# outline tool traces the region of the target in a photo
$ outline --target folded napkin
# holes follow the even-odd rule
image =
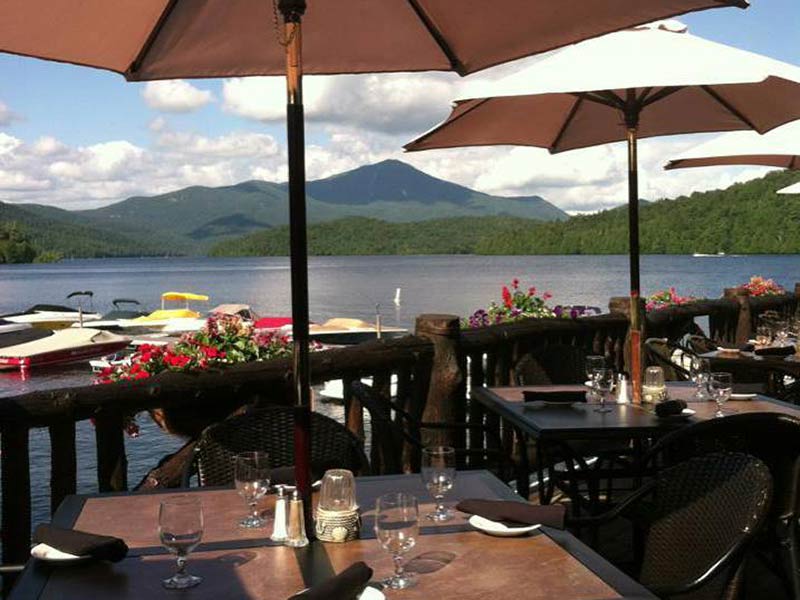
[[[666,417],[678,415],[687,407],[687,403],[684,400],[674,399],[661,402],[656,404],[655,409],[656,415],[660,417]]]
[[[586,402],[586,388],[579,391],[567,390],[542,391],[538,390],[523,390],[523,397],[526,402],[540,401],[558,403],[563,403]]]
[[[795,353],[795,346],[783,346],[781,347],[769,347],[757,349],[755,350],[755,354],[759,356],[787,356],[791,355]]]
[[[289,600],[356,600],[363,591],[373,574],[373,570],[361,561],[355,563],[337,575],[314,587],[292,596]]]
[[[559,529],[564,529],[565,506],[559,504],[539,506],[517,501],[505,501],[474,499],[461,500],[456,506],[456,509],[462,512],[478,515],[487,519],[504,523],[511,526],[530,525],[540,524]]]
[[[124,559],[129,549],[123,540],[115,537],[93,534],[77,530],[62,528],[47,524],[41,524],[35,530],[33,540],[38,543],[43,543],[63,552],[79,556],[90,556],[95,559],[116,562]]]

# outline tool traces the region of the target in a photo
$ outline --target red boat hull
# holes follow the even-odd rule
[[[0,356],[0,370],[38,368],[65,364],[83,361],[113,353],[126,347],[129,342],[124,340],[110,342],[94,343],[72,348],[56,350],[27,357],[8,357]]]

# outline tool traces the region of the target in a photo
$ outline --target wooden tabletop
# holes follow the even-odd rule
[[[744,368],[756,371],[771,371],[776,370],[800,376],[800,356],[796,354],[785,356],[761,356],[751,352],[713,351],[699,355],[710,361],[713,369],[723,369],[727,366],[734,368]]]
[[[127,559],[115,564],[92,562],[59,569],[32,559],[11,595],[12,600],[82,598],[123,600],[168,598],[281,600],[340,571],[359,559],[374,568],[376,581],[392,573],[391,558],[372,537],[369,515],[377,496],[388,491],[408,491],[420,497],[422,515],[432,507],[418,475],[357,478],[358,499],[366,517],[360,540],[343,544],[315,542],[303,550],[265,544],[263,534],[241,531],[235,523],[244,513],[244,504],[232,490],[192,490],[203,501],[206,523],[203,544],[190,556],[188,572],[205,577],[201,585],[185,593],[165,591],[159,582],[173,573],[175,560],[158,546],[155,536],[157,508],[165,493],[69,497],[58,511],[53,522],[62,526],[75,526],[98,533],[123,536],[132,549]],[[646,599],[654,597],[567,532],[546,528],[534,535],[518,538],[493,538],[471,529],[462,513],[452,523],[436,526],[424,525],[419,540],[409,556],[408,568],[418,574],[418,586],[399,592],[384,590],[388,598],[454,600],[525,597],[533,600],[555,598],[577,600]],[[449,502],[463,498],[520,499],[487,471],[460,472]]]
[[[679,384],[668,384],[669,397],[684,399],[697,414],[687,420],[661,419],[656,416],[651,405],[642,405],[609,403],[610,412],[602,413],[594,411],[597,405],[592,403],[576,403],[559,406],[548,405],[538,402],[524,402],[523,391],[549,390],[552,386],[477,388],[472,393],[474,399],[509,421],[525,433],[541,439],[581,439],[602,438],[607,439],[648,437],[700,420],[713,418],[716,411],[716,403],[708,401],[694,402],[694,389],[691,385]],[[779,412],[800,416],[800,408],[757,394],[754,398],[746,400],[731,400],[726,403],[724,410],[730,413],[739,412]]]

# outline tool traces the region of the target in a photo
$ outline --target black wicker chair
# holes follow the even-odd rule
[[[719,600],[735,598],[741,585],[743,561],[748,546],[764,521],[770,506],[772,479],[768,468],[761,460],[746,454],[725,452],[696,457],[659,472],[656,477],[631,495],[608,513],[599,517],[571,520],[570,527],[604,524],[618,517],[644,511],[648,519],[638,580],[662,599]]]
[[[668,466],[695,456],[722,451],[732,451],[744,453],[757,457],[770,469],[774,483],[773,500],[765,528],[759,537],[756,547],[767,566],[776,568],[791,597],[800,598],[800,496],[800,419],[789,415],[776,413],[742,413],[700,422],[674,432],[662,438],[643,460],[646,468]]]
[[[269,455],[271,467],[275,468],[294,464],[294,425],[293,408],[286,406],[273,406],[251,410],[210,426],[203,431],[194,449],[194,456],[184,475],[184,485],[188,486],[191,475],[196,472],[200,486],[224,486],[234,483],[233,458],[239,452],[254,450],[266,451]],[[330,468],[344,468],[359,474],[369,474],[369,465],[359,439],[338,422],[326,416],[311,412],[311,464],[313,470],[321,472]]]
[[[686,381],[691,379],[689,370],[678,361],[675,357],[681,353],[686,356],[695,355],[692,351],[682,345],[672,342],[665,338],[650,338],[645,341],[645,347],[647,362],[648,364],[662,367],[666,381]]]
[[[552,345],[539,348],[524,355],[515,365],[514,372],[517,385],[575,384],[584,382],[586,378],[585,367],[585,354],[583,350],[574,346],[564,345]]]
[[[412,472],[417,472],[420,468],[422,443],[422,431],[427,430],[439,431],[448,430],[460,431],[465,434],[486,436],[490,447],[478,449],[455,448],[457,462],[462,465],[467,464],[473,468],[477,467],[491,469],[501,480],[508,481],[513,479],[513,465],[503,452],[500,438],[490,429],[481,424],[446,422],[423,422],[420,417],[408,412],[397,403],[371,387],[359,381],[354,381],[351,385],[354,400],[358,401],[368,412],[371,420],[372,438],[371,458],[374,471],[381,474],[395,474],[402,473],[407,461]]]

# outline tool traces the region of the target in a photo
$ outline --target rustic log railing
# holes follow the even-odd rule
[[[140,382],[43,391],[0,399],[0,449],[2,453],[2,532],[4,562],[23,562],[28,554],[31,518],[31,496],[29,434],[31,429],[46,428],[49,433],[51,470],[50,490],[52,509],[77,488],[76,422],[94,419],[98,491],[120,491],[128,488],[123,426],[123,416],[156,409],[202,415],[209,424],[224,417],[246,404],[289,403],[288,386],[291,365],[287,358],[272,361],[233,366],[223,371],[188,374],[168,373]],[[415,336],[311,354],[312,384],[340,378],[344,381],[345,425],[359,436],[364,437],[363,409],[350,395],[350,382],[368,376],[378,388],[389,391],[394,377],[397,383],[396,397],[412,412],[422,408],[426,420],[452,420],[476,425],[467,433],[445,432],[424,440],[480,449],[492,442],[483,435],[482,425],[496,426],[510,448],[510,434],[501,430],[496,418],[483,413],[469,401],[468,389],[479,386],[511,384],[515,364],[525,353],[549,345],[573,345],[593,354],[603,354],[619,369],[624,369],[624,352],[628,321],[617,302],[611,301],[612,314],[574,319],[536,319],[472,330],[460,330],[456,316],[424,315],[418,318]],[[676,338],[697,317],[708,317],[711,337],[731,342],[752,337],[755,320],[763,311],[774,310],[789,315],[797,309],[799,284],[792,295],[753,298],[734,292],[721,299],[701,301],[648,314],[646,325],[649,334]],[[174,485],[177,469],[166,467],[145,485]],[[179,453],[174,464],[180,464],[190,453]],[[479,458],[469,466],[481,466]]]

